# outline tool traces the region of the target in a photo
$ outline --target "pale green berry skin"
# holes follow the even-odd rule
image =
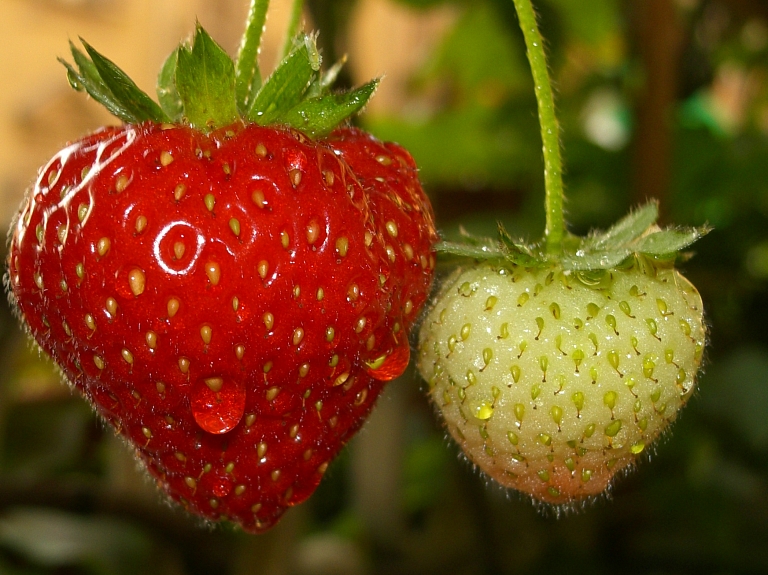
[[[626,468],[661,435],[693,393],[706,339],[701,298],[694,286],[672,267],[661,268],[640,257],[629,269],[585,273],[564,271],[557,267],[530,270],[507,264],[482,263],[456,272],[444,285],[421,327],[418,369],[428,383],[431,399],[442,415],[447,429],[472,462],[498,482],[553,504],[569,503],[604,492],[615,474]]]

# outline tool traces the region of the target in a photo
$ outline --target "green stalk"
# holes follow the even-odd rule
[[[301,18],[303,11],[303,0],[293,0],[292,2],[289,23],[283,47],[279,56],[280,60],[286,57],[290,52],[292,48],[294,40],[299,31],[301,24]]]
[[[255,94],[261,86],[262,81],[258,63],[258,57],[261,39],[266,19],[266,15],[270,0],[251,0],[245,29],[240,46],[235,68],[236,80],[236,94],[238,107],[241,112],[248,109],[249,104]]]
[[[555,112],[554,99],[549,77],[543,41],[536,22],[536,17],[531,0],[513,0],[524,37],[535,88],[543,148],[545,171],[545,200],[546,224],[544,240],[547,254],[555,255],[559,254],[565,230],[563,207],[564,194],[562,176],[562,163],[560,151],[559,127]]]

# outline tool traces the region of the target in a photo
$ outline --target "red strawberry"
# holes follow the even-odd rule
[[[14,225],[9,260],[10,294],[33,337],[60,367],[64,375],[133,446],[162,488],[192,511],[211,520],[230,519],[250,532],[270,528],[287,508],[304,500],[314,491],[329,462],[363,422],[385,382],[401,375],[409,360],[408,332],[427,296],[433,275],[435,234],[431,209],[417,178],[415,165],[406,151],[351,128],[340,128],[325,137],[335,123],[362,107],[376,83],[342,95],[326,95],[327,85],[314,66],[317,54],[310,38],[296,46],[262,88],[235,82],[233,63],[200,28],[191,47],[177,49],[161,73],[160,108],[130,83],[115,66],[86,45],[90,58],[73,48],[77,68],[69,66],[70,79],[128,122],[121,127],[105,128],[64,148],[43,168]],[[207,82],[205,95],[188,79],[217,67],[227,70]],[[208,99],[213,84],[227,96]]]

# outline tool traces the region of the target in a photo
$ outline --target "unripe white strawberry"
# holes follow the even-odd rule
[[[556,505],[602,493],[616,473],[628,466],[658,438],[692,394],[706,338],[701,298],[695,288],[672,266],[659,266],[643,256],[634,256],[618,269],[567,272],[559,265],[528,269],[505,261],[486,261],[458,271],[447,281],[425,319],[420,334],[419,369],[451,435],[474,463],[498,482]]]
[[[660,436],[692,394],[706,339],[701,298],[695,288],[673,266],[681,251],[709,231],[707,227],[660,229],[656,224],[659,209],[654,201],[632,212],[605,231],[579,237],[568,232],[563,213],[564,198],[558,125],[542,40],[531,0],[513,0],[523,36],[534,82],[543,148],[546,226],[540,243],[516,241],[499,225],[498,241],[467,236],[462,243],[440,242],[438,251],[471,261],[449,278],[433,303],[420,331],[419,371],[429,384],[429,392],[449,431],[469,459],[496,481],[552,504],[567,504],[604,492],[617,472],[626,468]]]

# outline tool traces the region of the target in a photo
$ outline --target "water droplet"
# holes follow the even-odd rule
[[[216,497],[223,498],[227,496],[230,492],[232,488],[232,483],[226,476],[215,475],[212,484],[211,489],[213,493]]]
[[[379,381],[390,381],[400,376],[405,370],[408,365],[410,358],[410,346],[406,337],[400,337],[394,349],[390,352],[376,358],[372,361],[365,364],[367,373],[373,378]]]
[[[196,381],[191,392],[191,406],[193,415],[196,422],[204,431],[214,434],[223,434],[233,429],[243,417],[246,397],[245,388],[241,383],[216,377],[201,378]]]
[[[476,406],[474,412],[475,418],[482,420],[486,420],[490,419],[493,414],[494,410],[493,406],[489,403],[483,402]]]

